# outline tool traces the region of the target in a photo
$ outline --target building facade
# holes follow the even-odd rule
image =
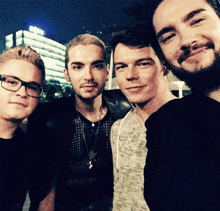
[[[11,46],[26,45],[30,46],[32,48],[38,52],[41,56],[43,61],[44,61],[46,72],[46,80],[58,81],[62,84],[63,84],[67,83],[64,77],[63,71],[65,67],[65,50],[66,46],[55,41],[44,36],[44,32],[42,30],[38,29],[35,27],[31,27],[30,26],[29,31],[24,30],[20,30],[14,33],[5,36],[5,48],[7,49],[11,47]]]

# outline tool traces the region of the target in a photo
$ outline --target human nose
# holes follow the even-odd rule
[[[16,93],[19,95],[23,96],[27,96],[26,86],[23,84],[22,84],[19,89],[18,89]]]
[[[181,50],[185,52],[190,51],[190,50],[194,44],[195,46],[197,42],[197,40],[195,34],[192,30],[187,30],[185,27],[181,32]]]
[[[88,66],[86,67],[85,68],[84,74],[86,74],[84,76],[86,81],[87,80],[91,80],[93,78],[93,74],[92,67]]]
[[[127,77],[126,75],[127,79],[128,80],[133,80],[138,78],[137,70],[136,67],[132,66],[128,66],[127,71]]]

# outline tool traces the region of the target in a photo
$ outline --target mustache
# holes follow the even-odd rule
[[[196,50],[200,48],[213,49],[214,49],[214,44],[211,42],[206,42],[208,43],[198,44],[194,44],[189,46],[184,49],[182,54],[180,56],[177,61],[178,61],[179,65],[180,64],[184,61],[192,54],[194,50]]]

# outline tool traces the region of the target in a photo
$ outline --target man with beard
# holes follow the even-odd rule
[[[220,24],[220,9],[219,1],[215,0],[159,0],[152,3],[156,3],[154,13],[152,19],[156,35],[167,64],[171,68],[173,73],[187,84],[192,90],[192,94],[181,99],[171,101],[166,104],[149,118],[146,123],[148,155],[146,160],[144,196],[149,206],[150,210],[155,211],[167,210],[172,211],[191,210],[189,211],[208,210],[219,210],[220,204],[220,125]]]

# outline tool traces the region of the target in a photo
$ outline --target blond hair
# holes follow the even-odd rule
[[[103,54],[103,58],[105,62],[107,62],[106,47],[104,42],[96,36],[95,35],[87,34],[80,34],[71,40],[68,44],[65,51],[65,67],[67,70],[67,66],[69,59],[69,49],[72,47],[79,45],[95,45],[99,46],[102,50]]]
[[[42,82],[44,82],[45,78],[45,68],[43,60],[41,58],[39,53],[38,53],[30,47],[29,46],[21,45],[19,46],[15,46],[11,47],[8,49],[3,51],[1,55],[0,53],[0,65],[12,59],[15,59],[24,60],[33,64],[40,70],[41,74]]]

